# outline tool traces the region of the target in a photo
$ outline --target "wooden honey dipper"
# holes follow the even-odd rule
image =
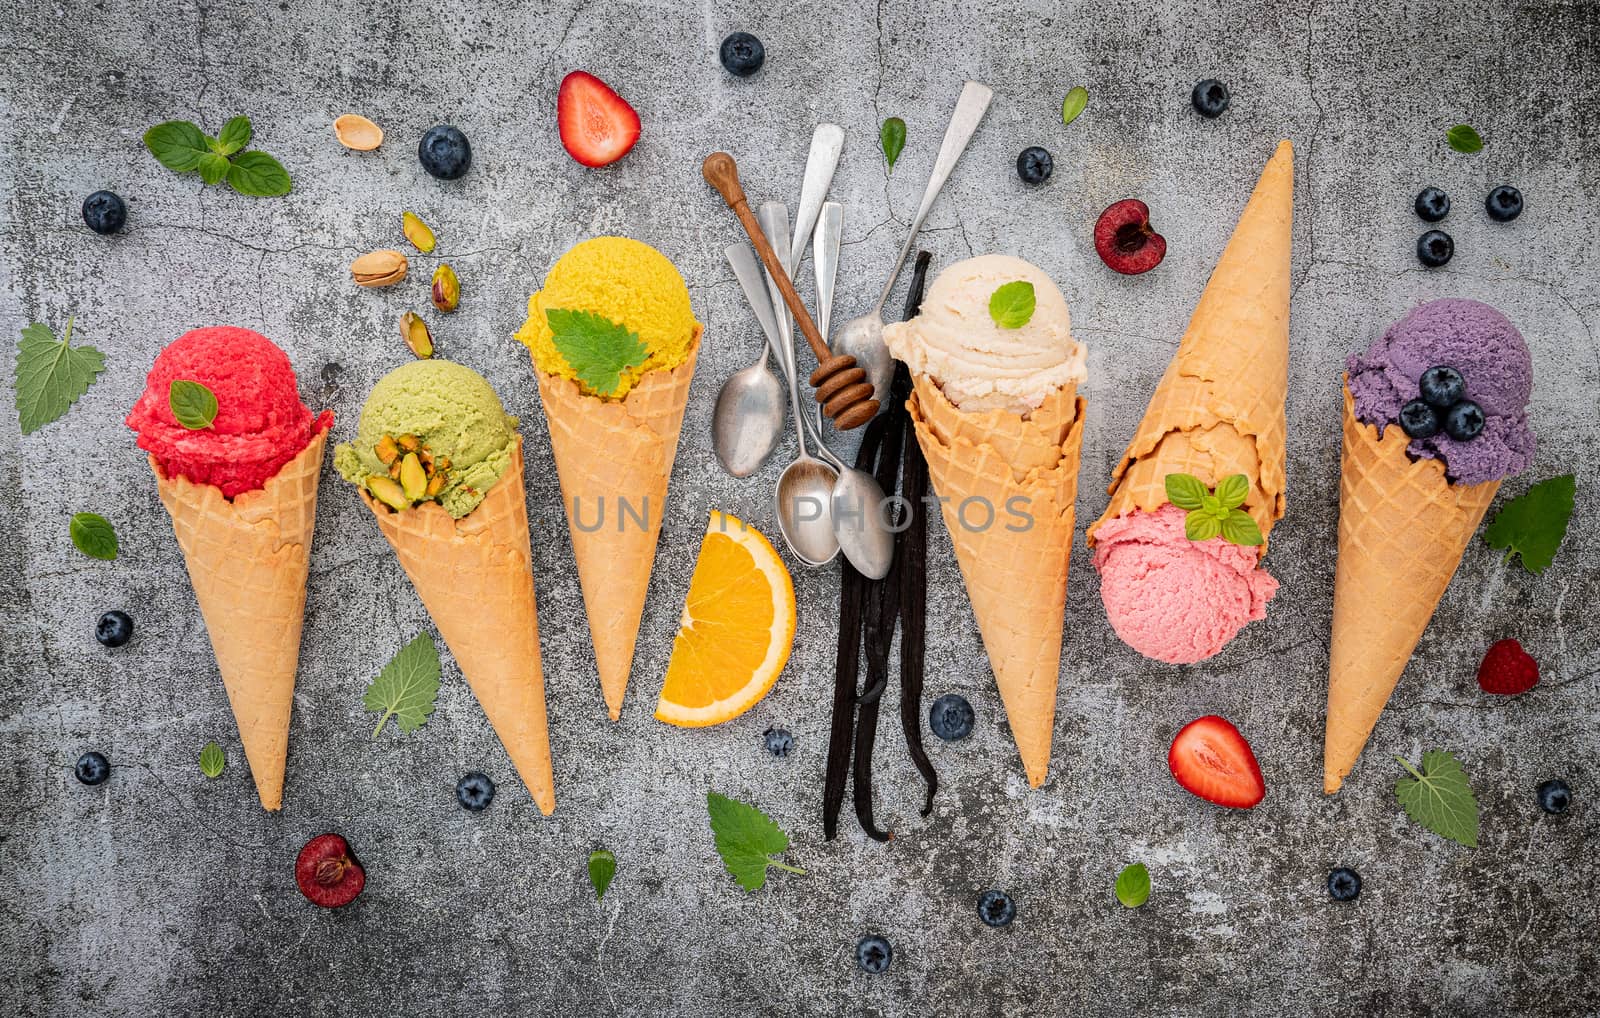
[[[735,159],[726,152],[714,152],[703,161],[702,175],[735,213],[803,335],[818,361],[818,366],[809,377],[817,400],[838,430],[849,430],[869,422],[878,412],[880,403],[872,398],[874,387],[854,357],[835,354],[829,349],[751,210],[739,180]]]

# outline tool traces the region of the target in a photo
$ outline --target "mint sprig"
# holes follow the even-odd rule
[[[230,119],[217,137],[206,136],[195,123],[184,121],[168,121],[146,130],[144,141],[151,154],[167,168],[179,173],[198,172],[206,185],[213,185],[225,179],[236,192],[247,196],[270,197],[286,194],[291,190],[292,182],[287,172],[277,160],[262,151],[242,151],[254,135],[249,117],[237,116]]]
[[[1036,309],[1036,296],[1033,284],[1025,280],[1016,280],[1001,285],[992,294],[989,301],[989,312],[992,319],[1000,329],[1019,329],[1030,321]]]
[[[84,554],[92,558],[107,561],[116,560],[119,549],[119,543],[111,523],[104,516],[89,512],[80,512],[71,517],[69,528],[70,538],[75,547]]]
[[[768,867],[775,867],[788,872],[804,875],[805,870],[774,860],[771,856],[786,851],[789,846],[789,837],[760,809],[713,792],[707,792],[707,804],[716,847],[728,871],[746,891],[757,891],[765,885]]]
[[[1214,492],[1195,476],[1175,472],[1164,479],[1168,500],[1177,507],[1188,511],[1185,521],[1185,534],[1192,541],[1204,541],[1220,536],[1234,545],[1253,547],[1264,544],[1264,538],[1254,518],[1241,507],[1248,497],[1250,486],[1247,475],[1237,474],[1223,478]]]
[[[616,870],[616,861],[614,853],[605,849],[598,849],[590,853],[587,866],[589,880],[597,895],[597,901],[602,901],[605,893],[613,880]]]
[[[880,129],[880,143],[887,162],[888,169],[890,173],[903,149],[906,137],[906,124],[900,117],[890,117],[885,120]]]
[[[402,731],[409,733],[421,727],[433,712],[440,683],[441,667],[437,649],[430,634],[424,631],[402,648],[367,687],[364,698],[364,706],[368,711],[381,712],[381,717],[371,736],[376,739],[390,718],[394,717]]]
[[[22,329],[15,370],[15,389],[21,434],[27,435],[62,417],[106,368],[104,355],[92,346],[84,345],[73,347],[70,343],[74,321],[70,316],[63,337],[58,341],[49,327],[40,323],[29,324]]]
[[[1452,149],[1459,152],[1469,154],[1481,151],[1485,144],[1480,134],[1472,126],[1465,124],[1458,124],[1448,129],[1446,136],[1447,142]]]
[[[1476,848],[1479,823],[1477,802],[1461,764],[1451,752],[1431,749],[1424,753],[1421,772],[1402,757],[1394,757],[1412,776],[1399,779],[1396,785],[1396,794],[1408,815],[1416,822],[1434,833],[1470,848]]]
[[[1126,908],[1138,908],[1148,900],[1151,890],[1151,882],[1148,869],[1144,863],[1135,863],[1124,868],[1119,874],[1115,883],[1115,892],[1118,899]]]
[[[218,401],[210,389],[200,382],[186,379],[174,379],[169,386],[169,408],[180,425],[189,430],[202,430],[212,425],[218,413]]]
[[[1551,478],[1530,487],[1527,492],[1503,505],[1484,532],[1485,541],[1492,547],[1505,550],[1505,561],[1519,555],[1524,570],[1537,575],[1550,566],[1567,530],[1575,506],[1576,476],[1568,474]]]
[[[638,336],[623,325],[592,312],[552,308],[546,310],[546,319],[552,331],[553,344],[572,368],[582,386],[592,394],[608,398],[618,390],[624,373],[641,364],[648,358],[649,348]]]
[[[225,768],[226,760],[224,752],[216,741],[210,741],[203,748],[199,758],[199,762],[202,773],[209,779],[214,779],[220,776]]]

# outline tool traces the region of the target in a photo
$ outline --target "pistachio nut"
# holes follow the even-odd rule
[[[439,311],[447,313],[456,309],[459,305],[460,287],[458,276],[448,263],[441,263],[434,272],[432,283],[432,302]]]
[[[383,131],[372,121],[362,116],[353,113],[340,116],[334,121],[333,128],[338,141],[346,147],[358,151],[370,151],[379,147],[383,139]]]
[[[402,226],[405,237],[419,252],[426,254],[432,252],[436,245],[436,238],[433,232],[414,212],[404,211],[402,218]]]
[[[430,332],[425,322],[413,312],[407,312],[400,318],[400,333],[405,343],[418,358],[427,359],[433,355],[433,345]]]
[[[400,455],[398,447],[392,436],[382,435],[374,448],[375,453],[381,463],[386,467],[390,466]]]
[[[380,475],[372,475],[367,478],[366,484],[370,493],[382,503],[397,511],[409,508],[410,504],[400,484],[391,478]]]
[[[366,287],[380,287],[392,285],[405,278],[409,266],[405,255],[398,251],[387,249],[382,249],[359,256],[350,266],[352,275],[357,284]]]

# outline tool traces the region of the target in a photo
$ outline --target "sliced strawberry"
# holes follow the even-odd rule
[[[1265,786],[1259,766],[1249,745],[1237,728],[1220,716],[1208,715],[1191,722],[1178,733],[1169,749],[1168,762],[1173,776],[1182,787],[1201,798],[1218,805],[1231,808],[1251,808],[1264,798]]]
[[[606,166],[616,161],[630,151],[640,135],[641,121],[634,109],[604,82],[587,72],[573,71],[564,78],[558,93],[558,123],[561,140],[569,155],[582,165],[593,167]]]

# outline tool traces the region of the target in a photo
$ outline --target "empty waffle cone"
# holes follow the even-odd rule
[[[1109,484],[1110,504],[1088,531],[1090,546],[1101,523],[1137,510],[1155,512],[1168,502],[1164,480],[1169,473],[1189,473],[1212,488],[1225,476],[1244,473],[1252,484],[1243,508],[1255,519],[1264,537],[1284,514],[1286,502],[1286,414],[1293,175],[1292,145],[1284,140],[1269,160],[1207,285],[1182,340]]]
[[[1341,487],[1324,763],[1324,792],[1335,793],[1353,767],[1499,487],[1499,481],[1467,486],[1448,483],[1443,463],[1435,459],[1413,459],[1406,453],[1410,440],[1398,425],[1389,425],[1381,439],[1376,428],[1356,418],[1353,397],[1345,383]]]
[[[612,721],[620,718],[665,506],[666,495],[699,346],[698,333],[685,360],[676,369],[649,372],[620,400],[608,400],[583,394],[575,381],[535,371],[548,425],[604,698]]]
[[[153,456],[148,457],[162,503],[170,516],[213,649],[262,806],[273,811],[281,809],[289,726],[301,636],[319,479],[326,439],[325,429],[260,488],[227,500],[215,485],[193,483],[182,477],[167,478]]]
[[[1042,785],[1048,773],[1061,654],[1067,579],[1074,529],[1074,511],[1085,402],[1068,387],[1027,418],[1001,412],[990,443],[981,423],[996,417],[996,412],[965,414],[950,404],[936,384],[919,378],[907,405],[937,493],[989,660],[1030,787]],[[1002,450],[1024,450],[1041,462],[1021,472]],[[1014,512],[1017,508],[1032,518],[1030,527]]]
[[[435,501],[394,513],[360,488],[361,499],[369,507],[539,809],[549,816],[555,803],[524,485],[522,448],[520,438],[506,471],[472,512],[457,520]]]

